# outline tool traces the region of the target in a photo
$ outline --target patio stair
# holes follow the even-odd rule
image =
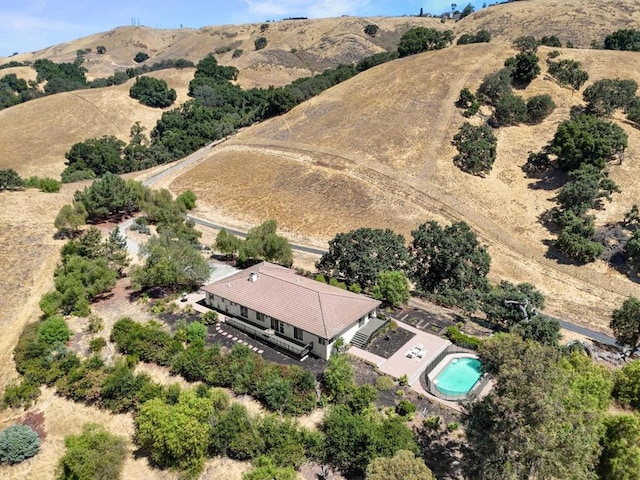
[[[361,348],[365,347],[370,338],[378,331],[388,323],[387,320],[382,320],[378,318],[370,318],[369,322],[364,327],[357,331],[353,338],[351,340],[351,344],[356,347]]]
[[[366,344],[369,339],[370,336],[366,334],[359,331],[354,335],[354,336],[351,341],[352,345],[357,347],[359,348],[363,348]]]

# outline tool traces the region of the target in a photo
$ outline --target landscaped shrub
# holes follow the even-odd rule
[[[19,463],[27,459],[32,457],[38,453],[40,445],[40,439],[37,433],[29,426],[19,424],[15,424],[7,428],[0,432],[0,463],[5,463],[12,464]]]
[[[416,410],[416,405],[406,399],[402,399],[395,407],[395,413],[403,417],[410,418],[412,417]]]
[[[479,338],[467,335],[461,332],[454,326],[447,327],[446,336],[451,342],[455,344],[463,347],[472,349],[476,349],[480,346],[482,342]]]
[[[376,388],[380,391],[389,391],[395,389],[396,383],[392,377],[386,376],[379,376],[376,380],[375,384]]]
[[[98,337],[91,340],[90,339],[89,346],[89,351],[95,353],[96,353],[102,350],[106,345],[106,340],[102,337]]]

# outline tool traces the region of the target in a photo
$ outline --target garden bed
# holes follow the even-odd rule
[[[403,346],[413,338],[416,334],[405,329],[401,328],[393,329],[390,328],[382,333],[371,342],[366,348],[367,351],[386,359],[390,358],[393,355]]]

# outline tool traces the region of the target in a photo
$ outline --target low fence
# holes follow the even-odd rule
[[[460,347],[456,345],[449,345],[432,360],[427,366],[424,371],[424,376],[427,392],[436,397],[444,400],[453,401],[470,400],[474,399],[477,395],[488,382],[490,378],[487,374],[483,374],[470,391],[463,394],[456,392],[451,392],[437,386],[436,383],[429,378],[429,374],[449,355],[457,353],[465,353],[474,354],[474,351]]]

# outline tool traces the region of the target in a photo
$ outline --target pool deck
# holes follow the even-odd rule
[[[388,359],[376,355],[356,347],[352,347],[347,351],[353,355],[375,365],[380,371],[397,379],[406,374],[409,379],[409,385],[419,393],[426,393],[420,386],[419,378],[433,358],[451,344],[451,342],[435,335],[427,333],[412,326],[396,320],[397,326],[416,334],[393,355]],[[410,358],[406,354],[418,345],[422,345],[426,351],[421,358],[416,357]],[[419,389],[413,386],[417,384]]]

